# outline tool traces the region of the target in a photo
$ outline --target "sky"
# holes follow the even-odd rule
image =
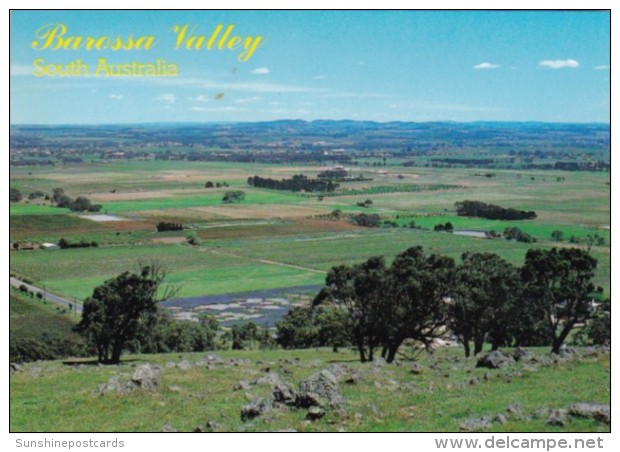
[[[283,119],[342,119],[383,121],[491,121],[610,122],[610,17],[608,12],[576,11],[13,11],[10,20],[10,124],[116,124],[121,123],[263,121]],[[107,76],[97,68],[103,59],[105,65],[163,63],[167,67],[177,66],[177,76]],[[127,42],[151,35],[154,43],[150,49],[112,50],[85,49],[87,36]],[[205,36],[200,49],[186,49],[187,38],[175,49],[180,32],[187,24],[186,35]],[[72,36],[83,36],[78,49],[51,49]],[[67,73],[67,64],[78,68],[78,60],[89,69],[62,75],[53,72]],[[250,53],[241,48],[225,48],[236,43],[258,46]],[[221,50],[217,45],[229,26],[233,27]],[[218,26],[222,26],[210,49],[205,47]]]

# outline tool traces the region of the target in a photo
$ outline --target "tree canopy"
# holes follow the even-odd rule
[[[163,289],[163,294],[159,294],[165,275],[158,265],[154,264],[149,266],[141,266],[139,273],[125,272],[95,288],[92,295],[84,301],[82,318],[75,329],[86,338],[89,343],[97,349],[99,362],[110,363],[118,363],[125,346],[130,341],[137,337],[142,329],[154,324],[157,318],[157,304],[173,295],[174,289]]]

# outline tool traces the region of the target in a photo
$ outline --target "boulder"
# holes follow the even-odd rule
[[[250,385],[248,381],[246,380],[240,380],[238,384],[237,384],[232,388],[236,391],[242,390],[246,391],[250,390]]]
[[[20,365],[16,363],[10,363],[10,372],[19,372],[23,370],[21,365]]]
[[[271,400],[263,398],[261,398],[247,404],[242,407],[241,412],[241,420],[245,422],[246,421],[253,419],[266,413],[270,411],[273,407]]]
[[[410,371],[412,374],[417,375],[421,374],[423,371],[424,367],[418,363],[414,362],[411,366]]]
[[[173,427],[173,426],[169,424],[166,424],[162,427],[161,432],[166,433],[173,433],[178,431]]]
[[[484,417],[482,418],[468,419],[463,422],[459,426],[461,431],[478,431],[487,429],[491,427],[492,425],[488,418]]]
[[[99,386],[98,388],[102,396],[106,395],[109,393],[117,393],[123,395],[127,394],[131,392],[138,386],[131,381],[125,381],[121,380],[120,376],[116,375],[110,377],[107,382]]]
[[[317,421],[324,417],[326,413],[322,408],[315,406],[311,406],[313,407],[310,407],[306,416],[306,419],[310,421]]]
[[[514,358],[510,355],[505,354],[499,351],[493,351],[486,354],[480,358],[477,362],[477,367],[496,369],[509,367],[510,365],[514,364]]]
[[[192,368],[193,367],[191,363],[187,360],[183,360],[176,364],[176,366],[180,369],[186,371]]]
[[[322,408],[339,409],[343,408],[346,402],[341,394],[337,379],[330,371],[324,370],[314,374],[307,379],[302,381],[296,399],[296,406],[304,408],[308,408],[312,406],[317,406]]]
[[[289,384],[283,381],[278,381],[273,387],[272,397],[275,403],[279,403],[290,406],[295,406],[296,402],[297,395],[293,387]]]
[[[143,364],[136,369],[131,380],[135,385],[143,389],[150,390],[155,390],[159,387],[160,381],[160,373],[159,368],[154,367],[149,364]]]
[[[569,410],[569,414],[573,416],[578,417],[591,418],[603,423],[610,424],[610,418],[611,414],[610,409],[610,405],[595,404],[589,403],[577,403],[570,406]]]
[[[516,347],[512,354],[513,357],[516,362],[526,362],[531,361],[533,356],[532,355],[529,351],[520,347]]]

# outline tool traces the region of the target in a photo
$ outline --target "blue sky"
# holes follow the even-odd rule
[[[12,13],[10,36],[11,91],[10,107],[12,124],[96,124],[161,122],[259,121],[281,119],[345,119],[386,121],[486,120],[514,121],[610,122],[610,20],[608,12],[520,11],[367,11],[363,12],[187,11],[18,11]],[[68,35],[124,37],[153,34],[159,42],[149,51],[32,50],[38,28],[50,24],[65,24]],[[231,35],[261,37],[261,44],[247,61],[238,61],[240,50],[175,50],[173,25],[194,25],[196,34],[210,36],[218,24],[235,26]],[[177,65],[178,77],[108,77],[92,75],[100,57],[110,63],[155,62],[158,58]],[[42,59],[44,64],[66,64],[79,58],[90,67],[89,77],[33,77],[35,59]]]

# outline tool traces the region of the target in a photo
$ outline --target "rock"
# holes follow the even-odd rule
[[[475,385],[479,384],[479,382],[478,378],[474,377],[470,379],[469,384],[471,385]]]
[[[326,370],[330,372],[333,376],[334,375],[339,382],[344,380],[348,374],[350,370],[338,364],[331,364]]]
[[[415,375],[418,375],[422,373],[424,368],[423,366],[418,363],[414,362],[411,366],[410,372]]]
[[[547,425],[563,427],[566,426],[567,420],[566,414],[567,414],[566,410],[549,410],[548,416],[545,422]]]
[[[154,367],[149,364],[144,364],[139,366],[134,373],[131,381],[137,386],[143,389],[150,390],[155,390],[159,387],[160,381],[160,372],[158,368]]]
[[[196,362],[196,365],[202,367],[208,367],[212,365],[216,365],[223,364],[224,362],[225,361],[216,354],[210,354],[200,359]]]
[[[510,415],[515,416],[521,416],[522,412],[522,406],[519,404],[510,404],[507,408],[506,410]]]
[[[514,358],[510,355],[505,354],[499,351],[493,351],[488,353],[479,359],[476,366],[477,367],[489,368],[496,369],[509,367],[510,365],[514,364]]]
[[[492,375],[487,372],[485,372],[483,376],[483,378],[485,381],[489,381],[492,380]]]
[[[242,390],[246,391],[250,390],[250,385],[248,381],[246,380],[240,380],[238,384],[236,384],[233,388],[233,390],[237,391]]]
[[[291,385],[283,381],[280,381],[275,384],[272,394],[272,397],[275,402],[290,406],[294,406],[296,403],[296,395],[295,391]]]
[[[562,345],[559,351],[558,356],[565,359],[570,359],[578,357],[578,353],[576,349],[575,348],[564,345]]]
[[[603,423],[610,424],[610,405],[595,404],[589,403],[577,403],[570,406],[569,411],[570,415],[578,417],[591,418]]]
[[[178,393],[181,392],[182,388],[180,386],[176,385],[172,385],[167,388],[172,392]]]
[[[253,419],[264,414],[272,410],[272,403],[270,399],[260,398],[242,407],[241,412],[241,420],[245,422],[245,421]]]
[[[19,372],[23,370],[22,366],[16,363],[10,363],[10,372]]]
[[[214,421],[210,420],[207,423],[207,430],[213,432],[222,430],[222,425]]]
[[[127,394],[131,392],[137,388],[137,385],[131,381],[125,381],[121,380],[120,376],[116,375],[111,377],[110,377],[106,383],[98,387],[101,395],[103,396],[109,393],[117,393],[123,395]]]
[[[162,427],[161,432],[166,433],[170,433],[177,432],[177,431],[172,425],[168,424],[167,424]]]
[[[461,423],[459,427],[461,431],[477,431],[487,429],[492,426],[491,422],[485,417],[477,419],[468,419]]]
[[[186,371],[191,369],[193,367],[191,363],[187,360],[183,360],[175,366],[182,370]]]
[[[204,426],[198,425],[200,426],[195,427],[192,431],[192,433],[206,433],[207,431]]]
[[[375,367],[382,367],[386,365],[387,363],[387,362],[383,357],[373,358],[372,365]]]
[[[498,414],[493,418],[493,422],[496,422],[502,425],[506,424],[507,422],[507,418],[502,414]]]
[[[520,347],[516,347],[512,354],[513,357],[516,362],[524,361],[530,361],[532,357],[532,354],[527,350]]]
[[[364,381],[362,374],[357,371],[355,371],[346,376],[344,380],[344,383],[352,385]]]
[[[176,363],[172,361],[168,361],[170,362],[166,362],[165,367],[166,368],[172,368],[176,367]]]
[[[322,408],[340,409],[343,408],[346,402],[340,392],[338,382],[335,376],[327,370],[322,371],[314,374],[307,379],[302,381],[296,399],[296,406],[304,408],[308,408],[312,406],[318,406]]]
[[[400,385],[399,384],[396,380],[390,379],[386,382],[386,388],[390,391],[396,391],[400,389]]]
[[[326,413],[322,408],[315,406],[311,406],[308,411],[307,416],[306,414],[306,419],[312,421],[317,421],[324,417]]]
[[[253,381],[251,384],[256,385],[267,384],[273,387],[274,386],[278,383],[282,381],[277,373],[273,373],[271,372],[266,375],[259,378]]]

